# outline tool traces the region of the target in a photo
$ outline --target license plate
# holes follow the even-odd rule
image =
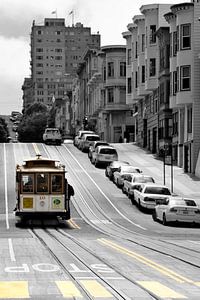
[[[188,213],[188,211],[183,211],[183,214],[187,215]]]
[[[105,159],[110,159],[110,156],[105,156]]]
[[[27,209],[32,208],[33,208],[33,198],[23,198],[23,208]]]

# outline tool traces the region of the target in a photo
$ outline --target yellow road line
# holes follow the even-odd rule
[[[84,287],[92,296],[96,298],[99,297],[101,298],[106,297],[113,297],[111,293],[107,291],[105,287],[100,284],[100,283],[95,280],[80,280],[81,283]]]
[[[109,240],[103,239],[98,239],[99,242],[104,244],[118,251],[131,257],[156,270],[164,275],[165,275],[171,278],[180,283],[184,283],[185,282],[195,284],[193,281],[181,275],[180,275],[172,270],[169,269],[151,260],[135,252],[129,250]]]
[[[19,299],[29,298],[28,283],[27,281],[0,281],[0,299],[10,298]]]
[[[155,281],[137,281],[138,284],[143,287],[149,291],[150,291],[156,295],[157,296],[162,298],[175,299],[184,299],[188,298],[183,295],[176,292],[160,283]]]
[[[75,285],[75,284],[70,281],[56,281],[56,283],[59,289],[63,296],[64,297],[78,297],[82,298],[82,296],[80,292],[76,286]]]
[[[69,219],[67,222],[74,228],[80,229],[80,228],[75,222],[73,219]]]
[[[33,143],[32,144],[34,149],[36,153],[36,154],[40,154],[39,148],[38,148],[37,144]]]

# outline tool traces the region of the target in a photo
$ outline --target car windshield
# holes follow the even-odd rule
[[[168,188],[162,187],[156,187],[152,186],[150,187],[146,187],[144,193],[151,194],[160,194],[167,195],[171,195],[171,194]]]
[[[121,172],[125,173],[123,172],[130,173],[140,173],[140,172],[139,168],[136,168],[132,166],[125,166],[121,169]]]
[[[154,181],[152,177],[141,177],[143,176],[134,178],[134,182],[143,183],[151,182],[154,183]]]
[[[112,155],[117,154],[117,153],[115,149],[106,148],[102,148],[104,149],[100,149],[99,153],[101,154],[105,154]]]

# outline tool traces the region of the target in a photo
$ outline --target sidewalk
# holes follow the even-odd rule
[[[113,144],[117,150],[119,154],[119,160],[125,160],[130,162],[130,163],[139,167],[143,170],[143,173],[151,175],[155,180],[159,184],[164,184],[164,165],[163,161],[159,159],[153,154],[142,148],[141,148],[133,143],[117,143]],[[171,166],[167,165],[165,167],[165,184],[175,193],[188,197],[199,199],[199,205],[200,203],[200,179],[194,175],[188,174],[189,173],[184,173],[183,169],[173,165],[173,173],[171,173]]]

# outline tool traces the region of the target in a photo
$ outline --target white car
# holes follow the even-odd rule
[[[163,200],[156,201],[155,211],[153,212],[152,216],[155,221],[159,220],[165,225],[169,224],[171,222],[179,222],[196,223],[200,224],[200,209],[197,205],[195,201],[196,200],[179,197],[168,197],[167,199]]]
[[[98,146],[110,146],[110,144],[105,141],[101,140],[97,141],[93,141],[90,146],[88,152],[88,157],[91,161],[92,157],[92,153],[96,150],[94,149]]]
[[[96,167],[101,164],[106,164],[106,165],[114,161],[117,161],[118,159],[118,154],[115,148],[111,146],[97,146],[94,152],[92,152],[91,162],[96,165],[94,166]]]
[[[152,176],[141,174],[129,174],[125,180],[124,181],[123,188],[122,186],[122,191],[133,201],[134,195],[134,191],[137,187],[138,189],[138,184],[143,183],[155,183],[155,181]]]
[[[79,130],[76,136],[75,137],[73,142],[74,146],[78,147],[80,140],[83,134],[87,134],[94,133],[93,131],[83,130]]]
[[[123,165],[119,167],[117,171],[114,172],[113,177],[113,182],[119,187],[121,187],[121,176],[126,173],[126,174],[131,173],[142,173],[142,170],[138,167],[137,167],[130,165]]]
[[[144,209],[142,208],[149,209],[154,209],[156,205],[156,200],[162,200],[168,198],[170,195],[171,197],[171,192],[168,187],[167,187],[163,185],[159,185],[152,183],[143,183],[139,185],[138,189],[135,189],[134,192],[134,200],[138,205],[140,209]]]
[[[84,151],[87,152],[90,146],[93,141],[97,141],[101,139],[100,138],[99,135],[92,133],[94,134],[83,134],[83,135],[80,140],[78,147],[80,150],[84,152]]]

